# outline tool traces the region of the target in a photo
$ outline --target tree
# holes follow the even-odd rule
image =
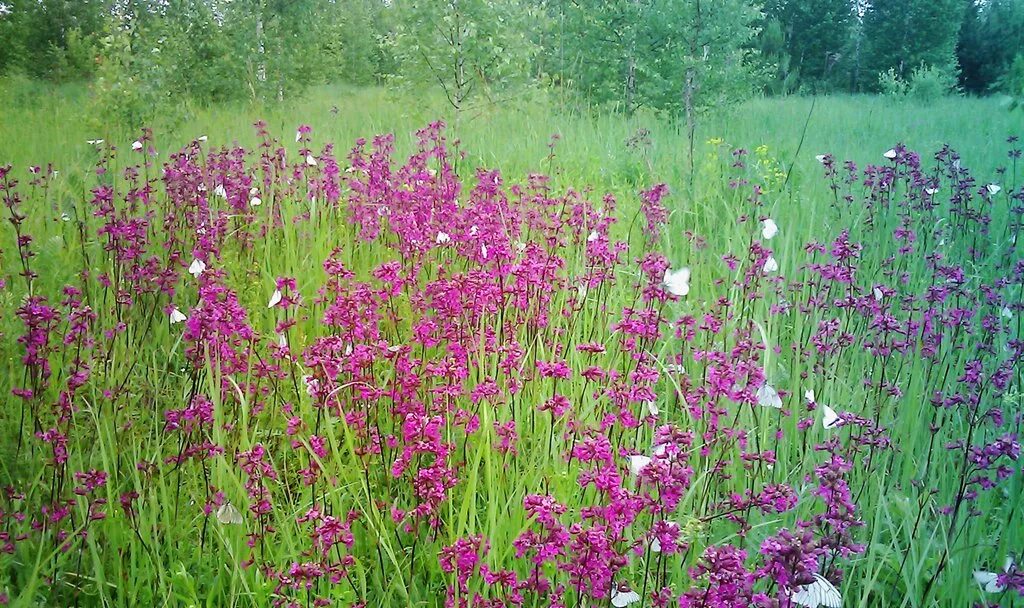
[[[998,86],[998,82],[1010,68],[1016,53],[1024,49],[1024,0],[990,0],[983,3],[967,0],[965,20],[960,35],[956,51],[961,70],[960,84],[966,91],[979,94],[989,92]]]
[[[558,72],[561,81],[571,83],[576,89],[595,102],[614,105],[628,112],[644,107],[692,116],[706,108],[748,95],[756,80],[752,43],[761,14],[748,0],[561,0],[555,7],[557,20],[564,23],[557,39],[550,41],[559,48]]]
[[[781,22],[774,18],[769,18],[765,23],[758,38],[758,46],[767,74],[765,81],[765,91],[772,95],[784,95],[790,93],[796,89],[799,83],[800,77],[799,71],[793,68],[790,54],[787,48],[786,39]]]
[[[327,80],[362,85],[378,83],[385,70],[386,58],[383,54],[382,42],[386,33],[385,4],[379,0],[348,0],[326,5],[320,18],[321,41],[324,76]]]
[[[18,66],[31,76],[55,80],[68,80],[89,78],[94,70],[94,44],[105,25],[109,13],[108,0],[4,0],[0,26],[0,69]]]
[[[853,6],[849,0],[774,0],[765,5],[765,12],[768,18],[778,23],[782,30],[789,71],[798,73],[801,84],[809,84],[817,91],[827,81],[834,81],[836,64],[852,53],[851,45],[854,22]]]
[[[865,60],[871,74],[876,75],[891,68],[900,78],[908,79],[914,70],[923,66],[940,68],[951,74],[957,74],[957,63],[955,50],[965,10],[963,0],[874,0],[868,8],[864,20],[866,52]]]
[[[235,61],[244,66],[245,84],[253,98],[276,98],[281,101],[285,96],[302,90],[316,80],[316,73],[320,63],[320,22],[318,18],[322,13],[322,3],[327,0],[235,0],[224,5],[222,31],[230,37]]]
[[[397,26],[390,42],[397,64],[396,78],[399,82],[416,86],[431,83],[439,85],[453,108],[461,109],[472,95],[526,80],[530,76],[524,66],[529,66],[536,50],[529,34],[531,23],[543,16],[531,3],[514,0],[409,0],[405,2],[395,2]]]

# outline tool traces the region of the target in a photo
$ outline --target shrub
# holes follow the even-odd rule
[[[1000,79],[999,84],[1000,89],[1012,97],[1011,109],[1024,106],[1024,54],[1018,54],[1005,75]]]
[[[892,67],[884,72],[880,73],[878,83],[880,92],[885,96],[896,99],[905,97],[907,93],[908,85]]]
[[[936,66],[926,66],[922,65],[913,71],[907,86],[907,94],[916,100],[924,102],[932,102],[948,95],[956,90],[957,84],[956,77],[952,70]]]

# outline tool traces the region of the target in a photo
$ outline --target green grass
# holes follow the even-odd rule
[[[996,168],[1006,163],[1004,137],[1021,129],[1021,114],[1011,115],[993,99],[947,99],[925,106],[870,97],[759,99],[709,115],[700,125],[693,177],[683,127],[660,117],[595,115],[560,109],[554,99],[535,94],[470,109],[455,117],[437,97],[411,98],[381,91],[321,87],[282,106],[234,105],[192,110],[172,122],[154,124],[159,160],[197,136],[207,135],[211,145],[235,141],[250,148],[258,142],[251,123],[260,118],[293,150],[292,134],[299,123],[312,125],[314,146],[334,141],[340,158],[354,139],[394,131],[401,154],[412,150],[411,132],[440,117],[447,121],[471,165],[498,168],[514,183],[530,172],[553,172],[556,188],[593,188],[592,200],[613,192],[620,202],[619,236],[640,247],[639,231],[630,229],[638,191],[662,180],[670,185],[670,222],[661,246],[672,260],[695,267],[694,286],[688,300],[665,314],[695,314],[720,295],[743,307],[741,317],[763,323],[768,344],[781,345],[810,331],[818,319],[797,314],[772,315],[765,301],[744,302],[738,292],[722,293],[710,280],[732,280],[718,259],[726,251],[743,256],[754,230],[735,221],[741,214],[761,212],[777,218],[784,234],[772,244],[785,274],[795,274],[804,241],[832,239],[845,226],[868,245],[859,286],[888,281],[883,272],[893,217],[880,215],[875,230],[865,228],[866,209],[831,210],[833,195],[814,156],[826,152],[861,163],[882,163],[882,153],[899,141],[927,155],[947,143],[959,151],[982,184],[996,177]],[[268,605],[272,585],[239,566],[247,551],[240,529],[210,525],[181,497],[202,498],[204,480],[168,470],[150,479],[131,464],[174,453],[176,446],[150,417],[184,398],[191,381],[209,395],[220,395],[214,367],[187,374],[177,330],[157,322],[150,333],[128,334],[111,348],[112,360],[82,400],[82,443],[72,454],[71,469],[101,468],[128,472],[120,489],[135,488],[142,494],[135,531],[121,517],[99,524],[103,533],[79,543],[89,570],[66,575],[60,583],[79,590],[84,605]],[[859,385],[861,377],[887,377],[875,361],[863,356],[828,362],[830,385],[818,388],[819,398],[854,412],[878,405],[901,450],[890,480],[878,468],[854,476],[867,526],[857,533],[870,552],[846,565],[852,582],[846,606],[918,606],[928,576],[946,545],[944,534],[934,522],[914,527],[919,510],[904,486],[923,465],[917,458],[930,438],[923,413],[931,370],[921,360],[899,362],[904,401],[888,400]],[[481,435],[471,442],[446,429],[466,463],[455,498],[447,502],[438,546],[478,532],[489,538],[501,561],[510,557],[512,540],[528,525],[521,508],[523,494],[544,490],[564,499],[574,496],[576,472],[547,447],[560,428],[545,417],[532,418],[531,404],[550,396],[535,385],[508,408],[523,422],[521,458],[502,457],[488,447],[495,439],[490,416],[508,418],[506,410],[482,408]],[[20,84],[0,91],[0,162],[23,166],[53,162],[60,173],[47,200],[56,209],[81,209],[89,196],[95,153],[84,141],[102,137],[126,150],[137,134],[100,126],[84,87],[40,88]],[[351,589],[334,597],[342,606],[365,594],[381,605],[439,605],[445,582],[434,554],[416,554],[390,526],[386,506],[377,505],[350,427],[332,422],[322,429],[332,450],[324,466],[340,480],[322,499],[337,513],[359,507],[364,518],[359,546],[367,551],[352,572]],[[358,241],[353,227],[328,213],[310,227],[294,223],[305,207],[282,207],[284,229],[256,242],[251,250],[230,250],[223,262],[255,329],[270,335],[275,321],[265,310],[269,287],[276,276],[297,276],[300,293],[311,294],[324,282],[320,265],[335,246],[342,245],[345,264],[363,278],[381,261],[382,250]],[[1019,506],[1022,481],[1018,464],[1006,498],[988,494],[978,505],[987,511],[954,547],[950,567],[927,606],[965,605],[981,599],[970,581],[970,569],[1024,543]],[[97,266],[105,263],[95,241],[84,242],[54,219],[53,209],[30,208],[41,276],[38,289],[51,296],[81,268],[79,249],[90,248]],[[213,440],[245,450],[257,441],[280,440],[280,419],[253,416],[248,393],[232,403],[215,402],[216,420],[234,419],[234,428],[215,427]],[[20,382],[17,319],[11,314],[21,299],[10,229],[4,226],[2,262],[9,289],[0,294],[5,392]],[[0,558],[1,572],[16,572],[14,598],[25,606],[47,602],[48,568],[75,569],[41,542],[36,555]],[[751,150],[751,168],[741,175],[766,184],[764,208],[755,211],[746,201],[746,191],[729,189],[729,147],[705,142],[714,138]],[[275,524],[284,530],[271,553],[296,560],[309,541],[293,520],[309,506],[300,491],[289,497]],[[14,445],[0,446],[0,478],[46,487],[45,471],[14,457]],[[797,393],[805,362],[784,352],[764,362],[771,378]],[[220,457],[209,466],[210,482],[240,503],[244,478],[232,462]],[[774,479],[801,485],[807,449],[782,443]],[[556,318],[555,328],[612,341],[597,312],[579,322]],[[139,379],[114,413],[98,391],[104,381],[129,376]],[[772,445],[774,427],[745,410],[739,423],[753,429],[757,445]],[[909,284],[916,287],[930,279],[920,253],[908,261]],[[600,295],[614,312],[632,300],[628,286]],[[317,335],[317,319],[312,314],[295,327],[297,344]],[[320,419],[309,400],[296,398],[297,413],[306,421]],[[625,144],[640,128],[649,130],[650,145],[633,150]],[[952,370],[967,356],[954,342],[943,359]],[[617,436],[618,446],[644,445],[651,438],[640,432],[636,437]],[[680,351],[680,344],[669,340],[651,347],[659,356]],[[13,429],[17,406],[10,398],[0,418]],[[700,513],[701,495],[686,496],[683,513]],[[939,472],[936,482],[943,496],[951,493],[954,479]],[[538,360],[552,355],[538,338],[529,356]],[[675,402],[663,407],[670,420],[686,420]],[[691,245],[685,230],[707,238],[707,249]],[[995,263],[979,262],[976,277],[989,278]],[[554,161],[547,159],[551,135],[559,134]],[[861,320],[847,318],[856,334],[868,331]],[[106,500],[116,508],[119,493],[108,485]],[[569,270],[580,271],[584,263],[577,250]],[[389,327],[401,343],[404,321]],[[478,373],[497,362],[482,355]],[[786,433],[795,431],[793,419],[780,419]],[[585,366],[584,356],[570,355],[574,368]],[[685,579],[681,566],[668,580],[679,583]],[[587,404],[585,388],[574,383],[580,401]],[[742,481],[745,471],[733,462],[731,471]],[[722,531],[709,526],[701,542]],[[478,331],[498,321],[487,316]]]
[[[480,102],[457,117],[438,95],[408,96],[380,90],[322,86],[281,105],[259,106],[236,104],[176,111],[174,121],[158,120],[153,124],[160,147],[171,150],[203,134],[218,142],[257,143],[251,123],[264,118],[274,133],[291,133],[299,123],[312,125],[315,141],[330,141],[343,146],[357,138],[392,132],[398,135],[399,150],[410,148],[409,133],[440,117],[450,124],[475,163],[517,175],[544,169],[551,135],[562,136],[556,151],[561,169],[573,182],[608,187],[658,180],[681,184],[688,182],[687,142],[684,125],[646,114],[628,117],[558,109],[557,95],[525,94],[496,103]],[[817,98],[758,99],[710,113],[699,122],[698,145],[713,136],[749,150],[763,144],[787,169],[793,164],[796,176],[804,175],[808,194],[824,191],[814,156],[826,152],[861,164],[879,161],[881,153],[899,141],[918,151],[933,151],[949,143],[982,178],[991,178],[996,167],[1005,164],[1005,136],[1021,129],[1022,114],[1008,111],[1004,102],[993,98],[948,98],[927,105],[872,96],[833,96]],[[17,165],[52,162],[68,171],[89,162],[91,152],[86,139],[106,138],[127,145],[137,134],[102,123],[84,85],[53,87],[0,81],[0,98],[5,110],[0,116],[0,158]],[[649,169],[639,153],[630,151],[624,143],[641,128],[650,130]],[[798,149],[806,121],[804,145]]]
[[[433,120],[444,119],[467,153],[470,165],[499,169],[513,177],[533,172],[556,173],[555,185],[582,186],[627,196],[655,182],[664,182],[693,205],[702,198],[702,183],[692,184],[685,125],[647,114],[628,117],[561,108],[556,94],[526,93],[496,103],[480,102],[457,115],[438,95],[411,96],[375,89],[321,86],[281,105],[234,104],[175,111],[173,120],[159,119],[152,124],[160,150],[174,150],[202,134],[217,142],[236,142],[247,147],[258,143],[252,124],[262,118],[287,146],[294,146],[288,136],[300,123],[313,126],[314,143],[331,142],[344,149],[358,138],[394,132],[398,152],[411,151],[412,133]],[[768,203],[803,239],[812,238],[820,217],[814,215],[831,195],[815,156],[826,152],[861,165],[882,162],[881,154],[898,142],[927,155],[947,144],[959,152],[980,182],[996,178],[995,169],[1007,165],[1005,137],[1023,130],[1024,113],[1009,111],[1002,100],[991,98],[949,98],[926,104],[867,95],[842,97],[758,99],[710,113],[698,125],[695,165],[699,167],[709,139],[718,138],[733,146],[753,150],[761,145],[783,172],[790,172],[790,187]],[[0,161],[20,166],[51,162],[66,174],[70,197],[84,194],[79,178],[95,157],[85,140],[105,138],[126,148],[139,132],[110,127],[90,102],[86,85],[72,85],[56,88],[19,81],[0,85]],[[649,145],[631,149],[625,143],[641,129],[649,131]],[[559,135],[554,167],[546,161],[551,135]]]

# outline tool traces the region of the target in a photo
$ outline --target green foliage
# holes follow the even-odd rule
[[[158,112],[164,109],[166,98],[163,94],[165,78],[164,70],[160,69],[160,54],[139,52],[135,47],[140,36],[132,29],[114,31],[100,40],[102,59],[92,88],[93,90],[91,120],[96,128],[111,123],[130,128],[140,127],[151,121]]]
[[[415,0],[397,5],[397,25],[388,40],[388,48],[395,58],[397,70],[392,79],[407,87],[420,87],[427,83],[440,85],[453,108],[461,108],[474,95],[524,82],[531,76],[527,68],[538,50],[529,34],[542,15],[532,3],[516,0],[493,2],[489,0]]]
[[[879,74],[878,83],[879,92],[886,97],[893,99],[900,99],[906,96],[908,89],[908,85],[893,68],[890,68]]]
[[[908,84],[907,93],[913,98],[922,102],[930,103],[955,91],[957,86],[957,79],[955,74],[949,70],[936,66],[926,66],[922,65],[913,71]]]
[[[1024,3],[1020,0],[991,0],[983,3],[969,2],[956,51],[962,72],[960,82],[965,91],[972,93],[986,93],[998,88],[1000,79],[1010,68],[1015,56],[1024,46]]]
[[[1018,54],[1012,63],[1005,75],[1000,79],[999,84],[1001,90],[1011,96],[1011,109],[1015,109],[1024,107],[1024,54]]]
[[[18,69],[34,77],[58,81],[80,80],[93,76],[96,38],[103,29],[108,4],[106,0],[3,0],[5,9],[0,16],[0,71]]]
[[[865,16],[865,64],[872,73],[881,73],[892,68],[902,79],[907,79],[918,66],[934,66],[952,73],[957,71],[955,49],[965,8],[962,0],[873,0]]]
[[[242,70],[244,87],[252,98],[280,99],[300,92],[310,85],[319,81],[317,74],[320,60],[319,49],[319,9],[324,0],[238,0],[225,6],[223,31],[231,37],[232,64]]]
[[[324,79],[333,82],[341,82],[358,85],[377,84],[388,69],[388,57],[385,52],[383,32],[386,28],[386,17],[384,4],[373,0],[351,0],[343,5],[339,3],[320,20],[322,65]]]
[[[219,27],[208,3],[203,0],[173,0],[165,13],[152,24],[152,28],[140,43],[153,45],[149,51],[153,58],[154,68],[162,73],[161,86],[175,96],[204,103],[242,98],[247,92],[241,85],[244,75],[237,58],[235,38],[230,31]]]
[[[782,23],[774,18],[767,21],[758,38],[758,48],[766,69],[765,88],[766,92],[773,95],[783,95],[793,92],[799,84],[800,71],[792,66],[791,57],[786,47],[786,41]]]
[[[789,58],[789,70],[799,73],[800,82],[815,91],[828,90],[839,74],[837,66],[840,62],[848,63],[847,57],[851,54],[852,30],[854,17],[850,0],[773,0],[765,4],[765,12],[771,22],[777,22],[780,28],[785,52]]]
[[[553,62],[559,81],[570,85],[596,103],[613,106],[631,112],[641,107],[676,113],[709,108],[747,97],[757,84],[759,73],[752,44],[760,14],[748,0],[648,0],[575,2],[567,0],[553,4],[552,17],[559,26],[549,42],[558,59]]]

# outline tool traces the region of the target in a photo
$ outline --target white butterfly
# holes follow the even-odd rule
[[[170,324],[178,323],[186,320],[187,319],[186,315],[181,312],[177,307],[174,307],[170,313],[169,318]]]
[[[306,389],[306,392],[311,396],[315,396],[315,392],[319,389],[319,384],[318,380],[311,375],[305,375],[302,377],[302,381]]]
[[[283,298],[281,291],[276,288],[270,299],[268,304],[268,308],[272,308],[281,302]]]
[[[815,398],[815,394],[813,389],[809,389],[805,391],[804,396],[808,403],[816,403]]]
[[[651,542],[650,548],[653,553],[660,553],[662,550],[662,546],[658,537],[654,536]],[[678,524],[674,522],[666,522],[670,528],[674,529],[678,529]]]
[[[842,597],[838,589],[826,579],[814,572],[814,582],[799,587],[791,594],[790,598],[793,603],[809,608],[818,608],[822,606],[829,608],[842,608]]]
[[[650,415],[655,417],[659,415],[660,411],[655,401],[652,400],[644,402],[644,403]]]
[[[973,577],[976,583],[983,588],[986,593],[1000,593],[1005,590],[1005,586],[999,583],[997,579],[999,575],[995,572],[979,571],[973,571]],[[1008,556],[1004,563],[1003,571],[1008,572],[1014,568],[1014,560],[1012,556]]]
[[[1013,314],[1009,307],[1003,307],[1001,310],[1001,316],[1008,319],[1012,319],[1013,318]]]
[[[215,187],[214,194],[222,198],[227,198],[227,193],[225,187],[221,184],[219,184]]]
[[[439,231],[436,236],[435,240],[436,244],[441,245],[449,243],[451,241],[451,237],[447,233]]]
[[[205,142],[209,139],[208,138],[206,135],[202,135],[197,138],[197,141],[201,142]]]
[[[305,160],[307,165],[313,167],[317,166],[317,161],[313,155],[308,153]]]
[[[777,272],[779,269],[779,265],[777,261],[771,254],[764,263],[763,268],[763,272],[768,273]]]
[[[665,366],[665,372],[668,374],[681,374],[685,373],[685,368],[681,364],[675,363],[667,363]]]
[[[936,194],[938,191],[938,189],[933,187],[928,187],[926,188],[925,189],[925,193],[931,196],[932,195]]]
[[[687,295],[689,291],[690,270],[687,266],[675,271],[666,270],[663,279],[663,283],[669,292],[677,296],[683,296]]]
[[[892,160],[896,158],[897,154],[895,150],[896,149],[890,149],[884,153],[883,156],[887,159]]]
[[[295,141],[298,142],[300,141],[302,136],[301,131],[296,131]]]
[[[615,587],[612,592],[611,597],[611,604],[616,608],[623,608],[639,601],[641,598],[639,594],[632,590],[626,590],[624,591],[618,587]]]
[[[597,231],[593,231],[588,235],[587,240],[587,242],[592,242],[597,241],[599,237],[599,233]]]
[[[241,512],[229,502],[225,502],[216,510],[216,518],[221,524],[228,525],[232,524],[237,525],[243,525],[243,520]]]
[[[639,475],[642,470],[651,463],[651,457],[643,455],[629,455],[629,466],[631,474],[635,476]]]
[[[985,187],[989,195],[994,195],[1001,191],[1001,187],[999,185],[992,183],[994,184],[989,184]]]
[[[770,240],[778,234],[779,230],[777,223],[769,218],[762,221],[762,237],[766,240]]]
[[[884,295],[882,291],[879,287],[874,287],[873,290],[873,296],[876,301],[882,301]]]
[[[261,198],[257,196],[253,196],[250,200],[249,202],[250,206],[257,207],[255,206],[259,206],[263,203]]]
[[[139,151],[143,149],[143,144],[139,141],[137,140],[133,142],[132,146],[132,150]]]
[[[781,398],[776,390],[768,384],[766,383],[758,389],[756,395],[759,406],[770,407],[777,409],[781,409],[783,404]]]
[[[206,268],[206,263],[197,258],[193,260],[187,271],[195,277],[199,277]]]
[[[825,429],[831,429],[840,425],[842,421],[837,413],[832,408],[827,405],[823,405],[823,415],[822,424]]]
[[[94,139],[92,140],[87,140],[87,143],[91,145],[99,145],[105,142],[104,141],[103,139]]]
[[[823,155],[818,155],[815,157],[818,162],[823,164],[825,161],[827,157],[827,155],[821,154]]]

